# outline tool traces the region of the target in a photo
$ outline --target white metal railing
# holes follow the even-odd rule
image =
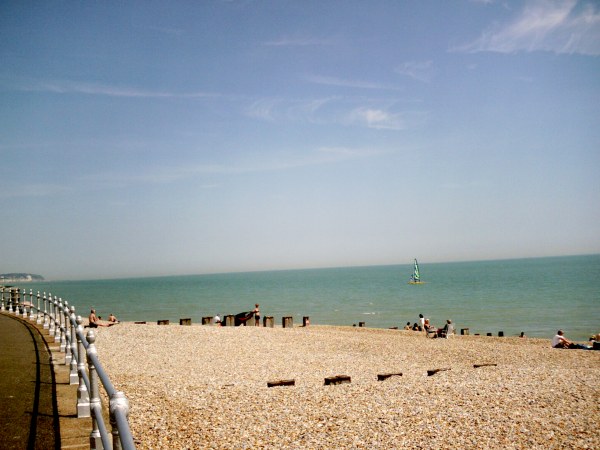
[[[136,450],[128,420],[129,404],[124,393],[116,390],[100,362],[95,344],[96,336],[92,328],[84,335],[83,319],[75,314],[75,307],[50,294],[34,295],[32,290],[27,291],[18,287],[0,286],[0,310],[14,314],[42,326],[56,342],[60,342],[60,352],[64,353],[64,364],[70,367],[70,385],[77,385],[77,418],[92,417],[92,429],[90,435],[90,448],[109,450]],[[110,435],[104,422],[99,388],[101,383],[109,399],[109,415],[111,430]]]

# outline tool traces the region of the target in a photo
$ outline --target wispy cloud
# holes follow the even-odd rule
[[[278,39],[264,42],[264,46],[281,47],[296,47],[315,46],[330,45],[334,45],[335,41],[334,39],[319,38],[309,37],[283,37]]]
[[[70,192],[71,188],[67,186],[58,184],[50,184],[34,183],[30,184],[24,183],[17,183],[10,186],[4,186],[0,188],[0,198],[8,199],[9,198],[45,197],[53,196]]]
[[[485,31],[478,39],[471,43],[451,49],[452,51],[471,52],[495,52],[506,53],[542,51],[547,51],[559,54],[580,54],[596,56],[600,55],[600,13],[598,9],[598,3],[588,1],[568,0],[530,0],[516,18],[508,24],[496,25]]]
[[[164,91],[154,91],[142,90],[130,87],[124,87],[93,83],[72,81],[33,81],[31,82],[21,82],[16,85],[16,89],[23,91],[42,92],[61,94],[79,94],[118,97],[143,98],[197,98],[216,97],[220,94],[205,92],[193,92],[183,93]]]
[[[406,123],[402,114],[403,113],[391,113],[385,110],[381,109],[366,107],[359,107],[349,112],[346,117],[345,120],[348,125],[360,125],[375,129],[398,130],[402,130],[406,128]]]
[[[257,100],[244,110],[246,115],[253,118],[267,121],[286,120],[292,120],[311,121],[315,119],[315,115],[323,107],[335,99],[331,97],[322,98],[303,100],[293,100],[278,98],[266,98]]]
[[[191,164],[169,166],[161,165],[142,167],[137,167],[135,173],[119,171],[104,172],[86,176],[80,179],[86,186],[96,188],[115,188],[120,189],[133,184],[168,184],[181,180],[212,175],[235,175],[249,173],[282,171],[302,167],[334,164],[350,160],[374,157],[388,152],[383,150],[368,148],[334,147],[321,147],[303,152],[284,152],[287,156],[283,158],[276,156],[269,157],[259,156],[228,164],[211,163],[207,164]],[[220,186],[211,182],[210,184],[200,184],[200,188],[211,189]],[[249,163],[244,161],[253,161]]]
[[[363,89],[382,90],[399,90],[398,86],[393,86],[379,83],[354,80],[347,80],[334,77],[315,75],[310,75],[305,78],[311,83],[318,84],[341,87],[346,87]]]
[[[416,80],[427,83],[430,82],[433,76],[433,61],[428,60],[426,61],[409,61],[404,63],[397,67],[396,66],[395,72],[402,75],[407,76]]]
[[[335,124],[345,126],[362,127],[385,130],[403,130],[421,123],[427,113],[420,111],[398,111],[397,101],[392,101],[388,99],[366,99],[362,97],[351,98],[337,97],[328,97],[309,100],[269,99],[262,99],[256,101],[246,109],[246,114],[256,119],[272,122],[291,121],[326,124]]]

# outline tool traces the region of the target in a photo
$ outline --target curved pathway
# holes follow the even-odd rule
[[[43,337],[35,326],[10,314],[0,314],[0,412],[3,418],[3,425],[0,429],[0,446],[4,449],[49,449],[60,448],[59,420],[56,402],[54,372],[50,360],[51,356]]]

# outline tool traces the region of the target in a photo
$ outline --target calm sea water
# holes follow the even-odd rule
[[[253,309],[255,303],[260,303],[262,315],[274,315],[276,324],[281,324],[281,316],[293,316],[296,324],[301,323],[303,316],[310,316],[311,324],[350,325],[365,322],[367,327],[387,328],[417,321],[418,314],[422,312],[435,325],[441,326],[450,317],[458,328],[469,328],[471,334],[504,331],[505,335],[516,335],[523,331],[529,336],[550,338],[558,328],[564,329],[567,336],[577,340],[586,340],[593,333],[600,332],[600,255],[492,261],[429,264],[420,260],[421,277],[427,284],[410,286],[407,282],[412,270],[412,264],[403,265],[243,273],[104,280],[46,282],[23,285],[28,289],[50,292],[76,306],[79,315],[86,316],[93,305],[103,318],[112,312],[123,321],[152,321],[167,319],[177,323],[180,318],[190,317],[194,323],[200,323],[203,316],[234,314]]]

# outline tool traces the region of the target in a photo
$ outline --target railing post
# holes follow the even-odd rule
[[[66,302],[64,305],[61,297],[59,300],[59,328],[61,333],[60,338],[60,351],[66,353],[66,336],[67,332],[66,325]]]
[[[121,439],[120,433],[117,424],[116,411],[121,409],[126,419],[129,414],[129,403],[124,393],[120,391],[116,391],[111,397],[109,401],[109,407],[110,421],[112,430],[113,442],[113,450],[122,450]]]
[[[72,337],[70,322],[69,317],[70,311],[69,306],[67,301],[65,301],[64,318],[64,332],[63,336],[65,343],[65,365],[69,365],[71,361],[72,357],[70,342],[71,342],[73,335]]]
[[[23,296],[21,304],[22,310],[22,312],[20,313],[23,318],[27,318],[28,314],[27,308],[25,302],[26,304],[26,296],[27,294],[26,289],[23,289]]]
[[[48,295],[48,313],[49,331],[49,335],[53,337],[54,335],[54,329],[55,325],[54,320],[54,307],[52,295],[50,292]]]
[[[60,309],[59,305],[58,298],[57,296],[54,296],[53,305],[53,311],[54,313],[53,317],[54,327],[54,334],[55,342],[59,342],[59,344],[61,339],[60,320]]]
[[[44,307],[44,319],[43,328],[45,329],[49,329],[48,310],[48,302],[46,294],[46,292],[45,291],[43,295]]]
[[[5,311],[4,296],[4,288],[3,286],[1,287],[0,288],[1,304],[0,309],[1,311]]]
[[[71,339],[69,343],[71,351],[70,369],[69,384],[72,385],[78,384],[77,363],[79,359],[77,352],[77,342],[76,329],[74,323],[76,323],[75,307],[71,307],[70,311],[71,313],[69,322]]]
[[[92,430],[90,434],[90,449],[103,449],[100,431],[98,426],[98,422],[96,415],[101,409],[101,401],[99,396],[98,379],[98,375],[93,360],[92,355],[97,357],[97,350],[95,344],[96,337],[94,331],[90,329],[86,336],[89,345],[87,351],[87,360],[89,373],[90,387],[90,408],[94,411],[92,414]]]
[[[40,311],[41,306],[41,302],[40,291],[37,291],[37,306],[36,323],[39,325],[43,324],[42,323],[42,319],[43,315],[41,313],[41,309]]]
[[[78,315],[76,319],[77,324],[76,335],[78,351],[78,355],[77,366],[79,382],[77,397],[77,417],[79,418],[90,417],[90,409],[89,394],[82,374],[85,373],[86,365],[86,359],[84,356],[86,353],[85,348],[80,336],[82,336],[84,330],[82,325],[83,319]]]
[[[17,313],[18,297],[18,289],[16,288],[12,288],[11,291],[11,300],[10,298],[11,304],[9,310],[10,313],[15,314]]]
[[[30,303],[29,309],[30,307],[29,314],[29,320],[32,321],[35,319],[34,314],[34,312],[35,308],[32,299],[33,301],[33,291],[34,290],[30,289],[29,294],[29,305]]]

